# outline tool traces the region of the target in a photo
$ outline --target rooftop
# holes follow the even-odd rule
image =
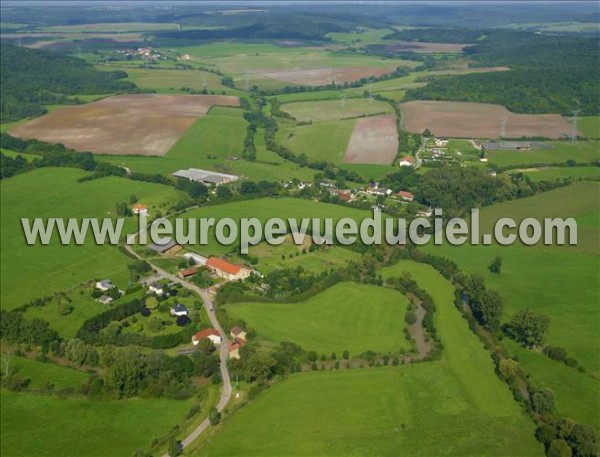
[[[171,239],[170,241],[164,244],[151,243],[148,248],[156,252],[160,253],[164,252],[177,245],[175,241]]]

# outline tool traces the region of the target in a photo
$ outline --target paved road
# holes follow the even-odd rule
[[[154,268],[157,273],[173,282],[178,283],[199,295],[203,301],[206,311],[212,326],[220,332],[222,337],[222,342],[219,349],[220,353],[220,370],[223,386],[220,398],[216,408],[221,413],[229,401],[232,393],[232,388],[230,375],[227,364],[228,360],[228,351],[229,341],[218,320],[214,308],[214,301],[211,295],[203,289],[166,271],[138,255],[129,245],[125,245],[127,251],[140,259],[146,260]],[[200,436],[210,425],[209,419],[205,419],[201,424],[186,437],[182,441],[182,446],[185,448]],[[162,457],[168,457],[167,453]]]

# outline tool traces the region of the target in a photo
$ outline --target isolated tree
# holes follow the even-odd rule
[[[426,128],[423,132],[423,136],[428,138],[433,136],[431,131],[429,130],[431,129]]]
[[[550,318],[542,314],[538,314],[528,309],[526,309],[516,313],[511,320],[507,328],[509,333],[521,344],[527,347],[532,348],[543,344],[550,324]]]
[[[215,426],[220,422],[221,418],[221,413],[214,407],[210,408],[209,417],[210,425]]]
[[[176,457],[180,455],[182,451],[182,446],[181,441],[174,439],[172,439],[169,443],[168,452],[169,456],[172,457]]]
[[[344,360],[348,360],[350,357],[349,351],[348,350],[344,350],[346,351],[343,351],[343,355],[342,355]]]
[[[489,271],[495,274],[500,274],[501,270],[502,262],[502,257],[500,256],[496,256],[489,265],[488,267]]]
[[[308,359],[310,362],[314,362],[318,359],[318,355],[317,355],[316,351],[310,351],[308,354]]]
[[[134,204],[138,202],[138,199],[136,195],[135,194],[131,194],[131,195],[129,200],[130,204]]]

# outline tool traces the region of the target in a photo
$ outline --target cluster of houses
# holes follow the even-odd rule
[[[116,288],[116,287],[110,279],[103,279],[95,283],[95,290],[102,292],[108,292]],[[114,298],[106,294],[102,294],[95,300],[99,303],[103,305],[110,305],[114,300]],[[122,295],[125,293],[119,289],[119,294]]]
[[[338,197],[342,201],[351,203],[357,200],[360,196],[383,197],[390,198],[404,202],[412,202],[414,199],[414,195],[405,189],[395,193],[392,189],[382,186],[377,182],[371,182],[369,185],[361,189],[353,191],[349,189],[337,189],[333,186],[328,189],[330,194]]]
[[[239,349],[245,345],[247,334],[245,330],[235,325],[230,331],[231,340],[228,349],[229,359],[240,359]],[[195,347],[204,339],[209,339],[214,346],[220,346],[223,340],[220,332],[213,328],[208,328],[198,332],[192,336],[192,343]]]
[[[149,61],[154,61],[163,60],[167,58],[157,50],[150,47],[140,47],[142,48],[132,49],[119,50],[118,53],[124,55],[126,59],[136,59],[136,58]]]

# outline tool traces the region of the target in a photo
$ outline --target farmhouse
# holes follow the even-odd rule
[[[147,216],[148,214],[148,210],[146,205],[140,204],[135,204],[132,209],[133,214],[139,214],[137,215]]]
[[[215,345],[220,345],[222,340],[220,332],[217,330],[212,328],[208,328],[197,333],[192,336],[192,343],[197,346],[201,340],[207,338]]]
[[[114,301],[113,298],[105,295],[103,295],[97,299],[98,302],[104,305],[108,305],[112,303]]]
[[[396,194],[398,198],[400,198],[405,201],[410,202],[411,202],[414,200],[414,196],[411,192],[405,191],[401,191]]]
[[[148,289],[148,293],[152,293],[156,295],[162,295],[164,294],[164,290],[162,286],[160,284],[156,283],[151,283]]]
[[[195,275],[198,271],[198,266],[193,266],[186,269],[183,269],[178,272],[178,276],[183,279]]]
[[[168,242],[164,244],[151,243],[148,248],[160,255],[173,255],[181,251],[182,247],[181,245],[177,244],[173,239]]]
[[[236,181],[240,178],[238,176],[215,172],[207,170],[192,168],[177,171],[172,175],[179,178],[189,179],[190,181],[199,182],[208,185],[213,185],[217,186]]]
[[[105,279],[95,283],[95,288],[102,291],[107,291],[114,288],[115,287],[111,280],[109,279]]]
[[[182,304],[177,304],[177,305],[172,308],[171,307],[170,314],[173,316],[186,316],[188,315],[188,311],[186,306]]]
[[[192,259],[196,265],[204,266],[208,260],[208,258],[194,253],[187,253],[183,254],[183,257],[187,259]]]
[[[238,326],[234,326],[230,331],[230,335],[232,338],[234,342],[240,340],[246,340],[247,332]]]
[[[399,166],[413,166],[414,162],[414,158],[410,156],[406,156],[402,158],[399,163]]]
[[[434,141],[435,145],[438,147],[447,147],[448,145],[448,141],[447,139],[437,138]]]
[[[232,264],[222,259],[214,257],[210,257],[206,263],[206,266],[218,276],[224,278],[228,280],[241,280],[245,279],[250,276],[251,270],[247,268],[237,265]]]
[[[245,340],[241,339],[239,339],[234,343],[230,343],[229,346],[229,359],[235,359],[239,360],[240,358],[239,349],[246,344]]]

